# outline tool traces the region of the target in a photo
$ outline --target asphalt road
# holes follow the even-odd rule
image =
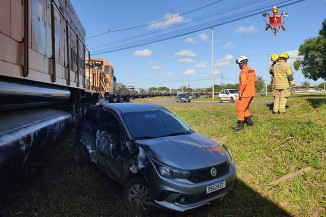
[[[193,104],[204,105],[221,105],[219,106],[227,105],[231,105],[236,103],[224,102],[220,103],[216,100],[217,101],[191,101],[191,103],[179,103],[181,102],[176,103],[174,98],[172,98],[168,97],[170,98],[155,99],[155,100],[153,103],[161,105],[185,105],[185,106],[190,104],[195,105]],[[257,104],[266,105],[274,102],[272,101],[274,100],[269,100],[265,101],[254,101],[250,104]]]

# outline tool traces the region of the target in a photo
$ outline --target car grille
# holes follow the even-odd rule
[[[229,166],[227,162],[228,161],[226,161],[222,163],[217,165],[205,168],[193,170],[190,170],[190,175],[188,178],[188,180],[194,183],[197,183],[206,181],[210,180],[215,179],[224,175],[228,173],[229,171]],[[217,171],[217,172],[216,176],[213,177],[210,172],[212,167],[215,167]]]

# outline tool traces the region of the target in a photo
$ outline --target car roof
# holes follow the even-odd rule
[[[114,108],[112,109],[117,110],[121,113],[136,112],[140,112],[158,110],[162,110],[162,109],[166,110],[167,109],[163,107],[155,104],[145,103],[111,103],[111,104],[103,106],[104,108],[108,107],[109,108]]]

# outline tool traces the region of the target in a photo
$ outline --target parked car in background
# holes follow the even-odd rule
[[[222,103],[222,101],[226,101],[233,102],[239,98],[239,91],[236,89],[224,89],[219,92],[218,99],[219,103]]]
[[[189,102],[190,104],[191,100],[190,97],[184,93],[177,93],[176,98],[175,96],[175,101],[178,102],[182,102],[180,103],[185,102]]]
[[[192,101],[192,99],[196,99],[196,94],[192,93],[194,94],[188,94],[189,97]]]
[[[175,114],[162,106],[144,103],[113,103],[106,106],[96,106],[89,109],[76,128],[76,136],[74,157],[79,166],[90,162],[94,164],[103,172],[111,178],[124,186],[123,196],[131,203],[144,210],[151,206],[178,211],[184,211],[206,205],[211,201],[224,198],[232,188],[236,175],[236,169],[235,162],[230,151],[226,146],[222,146],[201,134],[196,132]]]
[[[206,95],[205,93],[205,98],[212,98],[212,94],[211,93],[207,93]]]

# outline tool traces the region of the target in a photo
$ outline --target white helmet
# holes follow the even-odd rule
[[[237,64],[246,64],[248,61],[247,57],[245,56],[240,56],[236,61]]]

